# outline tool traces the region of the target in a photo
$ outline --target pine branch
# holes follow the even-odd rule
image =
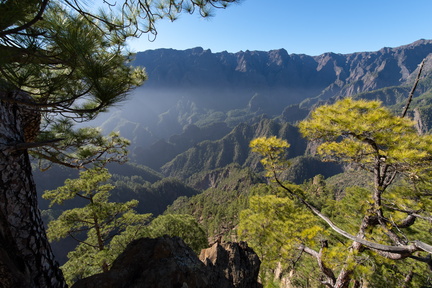
[[[59,139],[55,139],[44,141],[38,142],[34,142],[26,143],[28,142],[17,143],[9,145],[6,145],[7,149],[8,150],[13,152],[16,151],[24,150],[46,146],[51,146],[63,140],[65,140],[61,138],[57,138]]]
[[[0,31],[0,37],[4,37],[11,34],[18,33],[28,28],[29,28],[39,21],[43,19],[42,16],[46,9],[48,4],[49,0],[43,0],[40,7],[38,12],[33,19],[22,25],[14,28],[2,31]]]
[[[334,283],[336,282],[336,278],[332,270],[325,265],[322,259],[322,252],[323,248],[327,248],[327,244],[325,240],[322,243],[322,247],[319,252],[316,251],[304,245],[303,244],[298,247],[301,251],[306,253],[310,255],[315,258],[322,273],[326,276],[327,280],[328,281],[321,281],[322,283],[323,284],[329,287],[334,287]]]
[[[336,232],[344,237],[348,239],[356,242],[372,250],[379,252],[383,256],[390,259],[403,259],[411,256],[415,252],[419,251],[423,251],[432,254],[432,246],[423,242],[418,240],[412,241],[412,245],[403,245],[397,246],[387,245],[376,243],[354,236],[342,229],[332,222],[329,218],[324,215],[315,207],[300,196],[296,194],[290,189],[283,184],[277,177],[276,182],[285,190],[308,208],[310,211],[323,220]]]
[[[65,64],[65,61],[57,57],[47,55],[48,52],[43,50],[34,51],[34,50],[27,48],[12,46],[8,46],[0,45],[0,52],[3,58],[7,63],[11,63],[15,62],[24,65],[30,61],[35,64],[54,65],[61,64]]]

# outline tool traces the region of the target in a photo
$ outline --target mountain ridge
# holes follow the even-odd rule
[[[326,53],[316,56],[300,54],[290,54],[284,49],[232,53],[224,52],[216,53],[200,48],[184,50],[162,49],[139,52],[133,65],[141,64],[146,67],[149,79],[144,85],[130,93],[130,100],[123,105],[113,108],[92,124],[103,128],[104,132],[119,131],[122,136],[131,139],[130,156],[132,162],[140,165],[109,167],[118,190],[113,191],[113,197],[120,202],[135,198],[140,200],[139,212],[160,214],[170,204],[183,211],[184,207],[194,208],[195,203],[223,204],[231,199],[238,201],[228,207],[223,205],[218,218],[228,219],[246,205],[249,186],[266,181],[260,174],[261,169],[257,155],[251,155],[248,143],[255,137],[275,135],[288,140],[291,145],[289,155],[291,165],[284,178],[295,183],[301,183],[317,174],[329,177],[344,170],[340,165],[324,163],[309,154],[314,148],[302,138],[295,126],[296,122],[303,120],[314,106],[348,96],[372,100],[377,99],[399,111],[404,104],[421,61],[426,58],[423,74],[412,103],[414,118],[418,120],[420,130],[427,133],[432,125],[432,57],[432,40],[420,40],[413,43],[393,48],[383,48],[377,51],[346,54]],[[225,233],[227,227],[235,227],[236,220],[216,228],[222,220],[212,220],[211,233]],[[209,212],[196,215],[200,221],[216,213],[204,204],[201,210]],[[35,174],[39,184],[53,184],[48,178]],[[77,177],[50,171],[58,183],[61,177]],[[180,200],[173,202],[180,195]]]
[[[395,80],[405,81],[416,70],[417,66],[432,50],[432,40],[422,39],[409,44],[393,48],[385,47],[375,52],[358,52],[347,54],[338,54],[330,52],[315,56],[310,56],[303,54],[290,54],[284,49],[265,51],[242,51],[235,53],[221,52],[213,53],[200,47],[185,50],[163,49],[149,50],[137,53],[133,65],[140,65],[145,66],[150,78],[145,85],[149,87],[169,83],[172,88],[178,85],[200,87],[214,86],[215,82],[219,86],[233,85],[238,87],[253,82],[257,85],[291,87],[300,87],[306,84],[319,87],[325,87],[338,80],[346,80],[350,83],[357,81],[368,72],[377,72],[382,74],[391,68],[398,67],[400,77],[393,79],[388,75],[388,80],[392,82],[391,86],[398,84]],[[379,87],[380,86],[366,85],[367,89]],[[326,76],[331,71],[332,77]],[[226,77],[222,77],[219,73],[223,73]],[[361,88],[361,92],[366,90]]]
[[[378,98],[386,105],[394,105],[403,99],[410,88],[418,70],[418,64],[426,58],[421,82],[417,90],[419,94],[426,92],[430,87],[429,83],[432,78],[432,40],[421,40],[394,48],[385,47],[377,51],[340,54],[329,52],[314,57],[303,54],[289,54],[284,48],[268,51],[242,51],[235,53],[221,52],[213,53],[200,47],[185,50],[163,49],[149,50],[137,53],[133,65],[144,65],[150,78],[143,86],[131,92],[130,100],[120,107],[111,110],[95,122],[95,126],[100,126],[107,132],[115,130],[131,140],[132,159],[155,159],[154,148],[173,147],[169,140],[175,135],[182,135],[192,124],[200,128],[217,123],[224,123],[231,129],[243,122],[258,122],[261,115],[294,123],[305,118],[313,107],[322,103],[343,97],[361,95],[370,99]],[[164,154],[164,159],[152,161],[151,167],[155,169],[169,161],[168,154]],[[185,146],[181,150],[185,151],[190,148]]]
[[[235,53],[221,52],[213,53],[200,47],[184,50],[160,49],[138,52],[132,65],[143,65],[146,69],[149,79],[144,85],[131,93],[130,100],[121,107],[114,109],[97,120],[96,125],[104,127],[105,131],[124,130],[126,136],[132,140],[132,147],[140,146],[146,148],[162,139],[169,139],[172,135],[181,134],[187,126],[193,124],[200,127],[217,122],[226,122],[231,129],[243,121],[265,114],[269,117],[278,117],[298,121],[307,115],[307,111],[316,104],[334,98],[351,96],[361,93],[367,93],[387,87],[410,87],[417,73],[418,64],[427,57],[423,72],[423,78],[431,77],[432,65],[432,40],[421,40],[394,48],[385,47],[377,51],[345,54],[327,53],[316,56],[310,56],[303,54],[289,54],[284,48],[268,51],[242,51]],[[137,132],[131,133],[131,127]]]

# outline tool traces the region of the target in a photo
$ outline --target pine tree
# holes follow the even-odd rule
[[[32,175],[28,152],[33,149],[35,155],[50,161],[76,167],[95,162],[113,149],[122,149],[123,143],[117,143],[111,148],[94,141],[96,130],[73,130],[70,119],[80,122],[92,119],[99,113],[124,100],[130,90],[143,82],[145,75],[143,69],[136,69],[128,65],[131,56],[124,45],[127,38],[149,33],[156,36],[156,20],[163,18],[175,19],[182,11],[192,13],[196,10],[203,16],[208,16],[212,7],[224,7],[235,0],[199,1],[180,0],[176,1],[143,1],[127,0],[116,3],[117,7],[111,7],[109,1],[104,1],[105,11],[93,12],[86,9],[86,5],[80,1],[46,0],[36,0],[22,1],[6,0],[0,2],[0,179],[0,223],[2,239],[0,249],[5,256],[0,259],[1,285],[5,287],[64,287],[65,283],[55,261],[45,234],[37,203],[36,191]],[[86,160],[82,157],[88,152],[92,160]],[[79,151],[80,146],[91,148]],[[74,153],[80,157],[76,163]]]
[[[94,168],[80,172],[79,179],[67,179],[64,186],[44,193],[43,198],[50,200],[52,205],[76,198],[84,199],[86,203],[83,207],[66,210],[55,220],[51,221],[48,226],[47,234],[50,241],[56,241],[67,237],[71,237],[79,242],[78,248],[68,254],[69,261],[61,267],[69,286],[77,280],[98,273],[108,271],[113,261],[122,251],[119,247],[118,243],[127,241],[128,243],[144,233],[145,227],[152,214],[137,214],[133,208],[139,203],[136,199],[123,203],[109,202],[110,191],[115,187],[107,182],[112,176],[105,168]],[[115,245],[111,245],[111,240],[116,237]]]
[[[283,199],[268,196],[251,199],[251,207],[242,216],[240,232],[248,238],[266,240],[273,249],[272,254],[297,250],[314,258],[321,275],[316,277],[329,287],[338,288],[365,283],[378,287],[392,283],[397,286],[420,285],[425,284],[425,274],[431,263],[432,246],[428,245],[431,215],[429,194],[431,176],[430,163],[432,156],[432,135],[418,135],[412,121],[395,115],[376,101],[366,101],[347,98],[330,105],[320,106],[311,113],[310,118],[300,123],[300,130],[305,137],[318,143],[317,153],[325,160],[348,163],[366,171],[372,175],[371,188],[353,188],[345,191],[345,197],[340,201],[317,195],[311,195],[307,190],[283,182],[278,175],[285,163],[282,152],[289,145],[285,140],[274,138],[258,138],[251,142],[252,151],[260,153],[264,157],[261,161],[267,170],[267,176],[277,183],[280,190],[275,194]],[[327,229],[322,233],[316,221],[301,220],[301,216],[306,217],[305,208]],[[320,243],[307,242],[317,236]],[[293,209],[292,205],[300,205],[302,209]],[[282,203],[277,207],[271,206],[278,202]],[[262,228],[265,222],[268,230]],[[283,230],[290,225],[290,231]],[[268,202],[269,197],[275,198]],[[298,236],[293,233],[299,231]]]

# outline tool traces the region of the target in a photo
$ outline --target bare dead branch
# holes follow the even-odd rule
[[[419,68],[419,70],[413,86],[407,100],[407,102],[402,113],[401,117],[404,118],[406,115],[410,105],[415,91],[419,82],[421,74],[426,58],[420,63]]]
[[[301,244],[298,249],[310,255],[315,258],[321,271],[325,276],[327,279],[326,281],[322,281],[322,283],[331,288],[334,287],[334,283],[336,282],[336,278],[332,270],[325,265],[322,259],[322,254],[324,246],[321,248],[319,252],[316,251],[302,244]]]
[[[336,232],[342,236],[348,239],[358,243],[372,250],[376,251],[380,251],[384,252],[383,256],[387,255],[390,257],[397,257],[392,254],[400,254],[399,259],[403,259],[411,256],[414,252],[419,251],[423,251],[432,254],[432,246],[418,240],[412,241],[412,245],[401,245],[397,246],[387,245],[376,243],[360,238],[351,234],[340,228],[324,215],[315,207],[293,191],[287,187],[276,177],[275,179],[278,184],[292,196],[294,197],[308,208],[310,211],[323,220]]]

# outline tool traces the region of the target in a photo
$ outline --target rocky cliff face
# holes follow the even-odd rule
[[[245,242],[235,243],[230,242],[222,243],[217,242],[210,248],[202,250],[199,259],[219,278],[213,283],[224,283],[228,278],[228,286],[216,286],[219,288],[225,287],[248,288],[256,288],[261,287],[257,282],[260,264],[261,262],[258,257],[254,252]]]
[[[263,118],[258,122],[251,125],[243,123],[234,128],[229,134],[217,141],[205,141],[198,144],[184,152],[178,155],[172,160],[164,165],[161,169],[164,174],[182,179],[186,179],[197,172],[211,170],[224,167],[233,162],[246,167],[256,167],[259,161],[256,155],[250,155],[249,141],[257,137],[276,135],[284,139],[290,139],[291,145],[288,152],[291,157],[299,156],[304,154],[306,147],[306,140],[301,137],[297,128],[286,123],[282,124],[267,118]]]
[[[206,255],[201,262],[192,250],[178,237],[171,238],[167,236],[154,239],[144,238],[131,242],[123,253],[117,258],[108,272],[91,276],[75,283],[72,288],[160,288],[256,288],[260,287],[257,280],[260,263],[257,255],[244,243],[227,243],[222,245],[216,244],[215,248],[204,250]]]
[[[221,52],[216,53],[200,48],[184,50],[162,49],[139,52],[133,64],[145,67],[149,77],[146,83],[131,94],[131,99],[120,108],[98,118],[94,125],[101,126],[107,131],[119,130],[127,138],[132,140],[132,148],[147,148],[160,139],[168,139],[173,135],[182,133],[183,129],[192,124],[202,127],[213,123],[224,122],[231,128],[264,113],[270,117],[279,116],[286,120],[293,122],[300,120],[306,116],[310,107],[334,97],[344,97],[360,93],[365,93],[386,87],[398,87],[388,90],[384,104],[394,104],[401,99],[400,92],[406,97],[405,87],[410,87],[417,72],[417,66],[425,58],[432,58],[432,40],[420,40],[411,44],[394,48],[384,48],[378,51],[347,54],[327,53],[317,56],[290,54],[283,49],[268,51],[243,51],[236,53]],[[424,70],[423,77],[431,77],[432,61],[427,61]]]
[[[142,52],[138,53],[134,64],[145,66],[149,75],[149,80],[146,84],[148,88],[170,87],[174,89],[207,89],[219,94],[221,98],[227,91],[242,91],[244,95],[249,90],[248,99],[253,96],[252,92],[269,94],[268,99],[275,99],[282,102],[286,105],[295,103],[309,97],[328,98],[334,96],[346,96],[390,86],[397,86],[402,85],[411,79],[416,70],[419,63],[432,52],[432,40],[420,40],[411,44],[394,48],[383,48],[379,51],[348,54],[327,53],[317,56],[290,54],[284,49],[274,50],[268,52],[256,51],[243,51],[236,53],[230,53],[226,52],[216,53],[198,48],[181,51],[169,49],[162,49]]]

